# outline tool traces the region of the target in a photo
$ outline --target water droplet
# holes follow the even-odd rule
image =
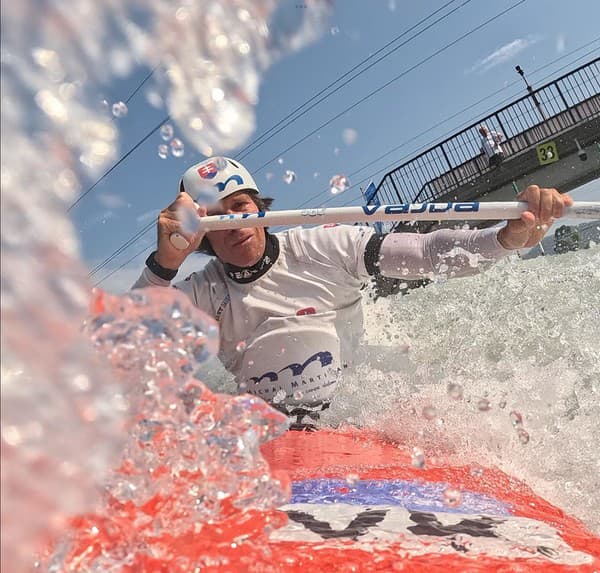
[[[289,185],[290,184],[296,179],[296,174],[295,172],[290,170],[286,170],[283,179],[285,183]]]
[[[244,341],[239,341],[236,346],[236,351],[242,353],[240,352],[244,352],[246,348],[246,342]]]
[[[199,131],[203,128],[204,124],[201,118],[197,117],[195,117],[190,120],[189,124],[190,128],[194,130],[195,131]]]
[[[461,385],[456,383],[449,383],[447,389],[448,395],[451,399],[456,400],[461,400],[463,397],[463,389]]]
[[[478,410],[484,412],[488,411],[491,409],[491,405],[488,399],[483,398],[478,401],[477,406]]]
[[[437,413],[436,409],[434,406],[428,405],[423,408],[422,413],[423,417],[428,420],[432,420],[436,417]]]
[[[319,172],[315,171],[313,174],[313,178],[315,178],[319,177]]]
[[[173,137],[174,132],[173,128],[171,124],[163,124],[160,129],[160,134],[161,138],[165,141],[170,141]]]
[[[334,155],[338,156],[340,152],[340,149],[337,147],[335,147],[334,150]]]
[[[126,104],[124,102],[120,101],[115,103],[114,103],[112,107],[112,112],[113,116],[118,118],[126,116],[128,112],[128,108]]]
[[[359,480],[359,476],[354,473],[350,473],[346,475],[346,483],[351,486],[355,486],[358,482]]]
[[[518,427],[522,427],[523,423],[522,415],[517,411],[512,410],[509,415],[512,424],[515,428]]]
[[[184,156],[185,148],[184,144],[179,138],[175,138],[170,142],[171,152],[173,156],[178,158]]]
[[[281,158],[278,158],[277,163],[278,161],[278,164],[282,165],[284,161],[283,158],[279,157]]]
[[[273,178],[274,174],[271,172],[266,172],[265,175],[266,180],[269,181]]]
[[[224,170],[228,165],[227,160],[223,157],[218,157],[214,159],[214,164],[217,170],[220,171]]]
[[[353,144],[357,141],[358,137],[358,135],[357,131],[351,128],[347,128],[343,130],[342,134],[342,138],[345,144],[349,146]]]
[[[296,390],[293,394],[293,398],[298,401],[302,399],[303,398],[303,394],[300,390]]]
[[[274,396],[272,400],[274,402],[273,403],[277,404],[281,402],[285,399],[286,395],[286,394],[285,390],[281,389],[274,395]]]
[[[530,437],[527,431],[523,428],[519,428],[517,432],[520,443],[525,445],[529,442],[530,438]]]
[[[162,159],[167,159],[169,150],[168,146],[164,144],[160,144],[159,146],[158,144],[158,156]]]
[[[333,194],[337,194],[346,190],[350,187],[350,182],[348,178],[344,175],[335,175],[330,179],[329,184],[330,192]]]
[[[340,31],[339,27],[335,26],[334,26],[330,28],[330,32],[333,36],[337,35]]]
[[[216,87],[211,89],[211,94],[212,98],[215,102],[219,102],[223,100],[225,96],[225,92],[220,88]]]
[[[462,496],[460,491],[456,489],[452,488],[447,488],[444,492],[443,496],[444,504],[448,507],[454,508],[459,506],[462,501]]]
[[[420,448],[414,447],[411,456],[411,462],[412,466],[420,469],[424,468],[425,464],[425,456],[423,452]]]

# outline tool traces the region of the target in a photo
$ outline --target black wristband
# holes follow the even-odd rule
[[[369,240],[365,248],[364,257],[365,266],[368,274],[371,276],[380,274],[379,267],[379,260],[381,245],[386,235],[381,235],[374,233]]]
[[[171,281],[177,274],[179,270],[168,269],[162,266],[155,260],[156,250],[150,254],[145,263],[146,265],[152,273],[165,280]]]

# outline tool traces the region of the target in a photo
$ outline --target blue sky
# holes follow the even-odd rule
[[[521,64],[531,85],[541,85],[600,54],[600,3],[596,0],[578,0],[565,9],[565,2],[527,0],[493,22],[408,72],[417,63],[514,4],[519,0],[488,2],[473,0],[372,67],[243,159],[264,194],[276,198],[275,208],[296,208],[302,205],[316,207],[331,197],[327,188],[331,175],[352,173],[396,147],[403,146],[350,178],[352,184],[370,176],[377,184],[386,171],[461,128],[525,93],[525,86],[513,67]],[[443,0],[414,2],[395,0],[339,0],[322,38],[302,50],[278,61],[262,77],[256,113],[256,130],[250,141],[385,44],[445,4]],[[85,263],[91,269],[143,229],[176,195],[178,178],[187,167],[205,157],[183,138],[176,123],[172,123],[175,133],[185,144],[184,156],[161,159],[156,150],[163,141],[156,132],[87,195],[70,212],[78,233]],[[152,77],[129,101],[127,116],[114,119],[120,131],[121,155],[138,143],[168,112],[149,103],[153,81]],[[98,97],[112,103],[127,99],[150,70],[139,66],[129,77],[112,82]],[[141,255],[101,284],[113,292],[125,291],[142,268],[145,256]],[[94,283],[148,246],[148,252],[155,241],[154,229],[144,235],[93,277]],[[285,153],[285,149],[400,73],[402,77]],[[352,188],[326,203],[330,206],[360,203],[360,189]],[[419,137],[415,137],[498,90],[485,101]],[[600,200],[596,184],[584,190],[586,200]],[[295,171],[296,179],[289,185],[282,180],[286,170]],[[438,17],[465,2],[458,0],[447,7]],[[201,266],[201,257],[185,266]],[[230,150],[226,155],[237,158],[239,150]]]

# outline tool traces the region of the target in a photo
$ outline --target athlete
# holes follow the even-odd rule
[[[395,233],[382,236],[365,226],[331,225],[272,233],[265,228],[251,228],[204,232],[181,222],[208,215],[257,212],[269,209],[272,199],[261,196],[252,175],[238,162],[227,158],[211,158],[187,170],[180,182],[180,193],[176,200],[160,213],[158,220],[158,242],[134,288],[170,285],[182,263],[193,252],[204,252],[216,256],[204,268],[172,286],[186,292],[197,306],[217,321],[220,327],[220,361],[235,376],[240,391],[255,394],[292,414],[325,407],[343,370],[351,364],[363,331],[361,288],[375,275],[411,280],[442,273],[457,277],[473,274],[517,249],[536,245],[554,220],[562,215],[564,207],[572,204],[572,199],[553,190],[530,186],[517,198],[529,203],[520,220],[509,221],[504,227],[481,230],[440,230],[425,234]],[[217,200],[213,205],[200,205],[193,200],[207,185],[213,189]],[[188,248],[176,248],[170,240],[177,233],[189,242]]]

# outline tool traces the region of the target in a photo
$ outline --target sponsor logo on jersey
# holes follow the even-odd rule
[[[271,371],[255,377],[251,377],[250,381],[256,384],[260,383],[263,379],[267,379],[272,382],[276,382],[279,378],[279,374],[284,372],[289,369],[293,377],[294,376],[301,376],[305,369],[311,364],[318,361],[322,369],[333,363],[333,355],[328,351],[319,351],[311,356],[302,363],[292,363],[287,365],[276,372]]]
[[[316,309],[313,307],[307,307],[297,311],[296,314],[298,316],[302,316],[316,314]]]

